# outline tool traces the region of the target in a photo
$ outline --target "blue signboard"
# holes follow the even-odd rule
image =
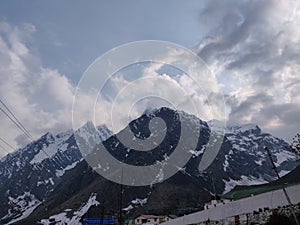
[[[113,225],[115,224],[115,222],[113,218],[86,218],[88,219],[84,219],[84,224],[87,225]]]

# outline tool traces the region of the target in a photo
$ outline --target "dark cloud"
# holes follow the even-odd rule
[[[267,130],[281,137],[288,139],[300,130],[300,91],[300,81],[298,73],[300,68],[300,33],[298,28],[300,23],[299,2],[295,1],[272,0],[256,1],[222,1],[215,0],[207,2],[200,16],[201,22],[206,22],[212,28],[205,39],[201,41],[198,47],[198,55],[204,59],[216,72],[217,77],[222,77],[221,80],[231,80],[230,84],[224,82],[227,104],[231,110],[229,116],[228,121],[235,124],[248,122],[257,123]]]
[[[212,25],[212,27],[216,27],[213,31],[212,29],[210,36],[215,37],[214,41],[204,46],[198,53],[200,57],[207,61],[210,60],[210,57],[215,57],[216,54],[221,56],[226,51],[230,51],[248,38],[255,33],[252,31],[258,28],[255,26],[260,23],[267,12],[270,6],[266,1],[225,1],[213,0],[215,1],[210,1],[203,11],[200,18],[206,21],[213,20],[220,24]],[[233,51],[232,56],[236,55]],[[239,56],[242,52],[238,52]],[[217,16],[217,20],[212,18],[216,18]]]
[[[231,112],[228,120],[229,124],[240,124],[250,122],[246,119],[250,117],[254,120],[255,121],[259,120],[256,118],[252,118],[258,112],[259,112],[261,107],[264,107],[273,103],[273,97],[268,95],[264,93],[258,93],[258,94],[251,96],[250,96],[245,100],[241,102],[237,97],[233,96],[229,97],[227,103],[231,108]]]
[[[14,139],[18,146],[24,146],[28,144],[29,142],[28,138],[23,134],[18,135],[15,139]]]
[[[266,107],[264,107],[257,115],[258,124],[259,123],[266,127],[266,130],[276,135],[284,138],[289,141],[291,141],[291,138],[296,135],[295,134],[300,132],[300,122],[299,118],[300,106],[297,104],[278,104],[276,105],[270,105]],[[273,126],[272,121],[276,120],[274,125]],[[267,123],[271,121],[271,125]],[[278,124],[275,123],[277,122]]]

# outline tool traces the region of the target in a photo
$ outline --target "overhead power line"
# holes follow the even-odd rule
[[[17,118],[14,114],[2,100],[0,98],[0,102],[5,108],[12,116],[19,125],[23,131],[27,134],[28,134],[29,137],[33,139],[32,135],[30,133]]]
[[[0,140],[4,143],[7,145],[5,146],[9,146],[12,150],[15,150],[15,147],[14,147],[2,138],[0,136]]]
[[[25,131],[22,127],[22,126],[17,123],[5,110],[0,107],[0,110],[14,123],[19,129],[28,139],[32,140],[32,136]]]
[[[17,118],[14,114],[4,102],[0,99],[0,103],[3,105],[6,110],[4,110],[0,105],[0,110],[12,121],[25,136],[31,141],[33,140],[33,136],[30,133],[25,127]],[[52,160],[54,164],[55,164],[61,169],[63,169],[64,168],[60,162],[56,162],[55,160]],[[45,150],[41,149],[41,151],[45,153],[48,157],[50,160],[51,158],[50,156]],[[14,149],[14,148],[2,139],[3,142],[7,144]]]
[[[10,152],[5,148],[7,147],[5,147],[1,144],[0,143],[0,148],[4,150],[2,151],[4,151],[9,154]]]

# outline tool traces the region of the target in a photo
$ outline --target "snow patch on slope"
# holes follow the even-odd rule
[[[232,190],[235,186],[240,185],[256,185],[261,184],[269,182],[268,181],[261,177],[257,178],[253,176],[245,177],[247,176],[242,175],[240,180],[234,180],[230,178],[230,180],[229,181],[225,180],[223,180],[225,184],[225,188],[223,194],[228,192]]]
[[[30,164],[37,164],[42,162],[43,160],[54,157],[57,152],[60,151],[64,152],[67,148],[68,144],[65,142],[72,134],[71,130],[67,132],[58,134],[54,137],[52,134],[48,133],[46,137],[47,141],[50,144],[43,143],[43,147],[42,148],[34,157],[30,162]]]
[[[203,154],[204,150],[205,152],[206,146],[207,145],[203,145],[201,149],[199,150],[189,150],[189,151],[192,155],[193,157],[197,157],[202,154]]]
[[[294,159],[295,157],[293,153],[286,151],[283,151],[275,153],[276,159],[276,163],[275,163],[277,167],[281,165],[284,162],[288,160]]]
[[[279,176],[282,177],[289,173],[291,171],[282,170],[279,172]]]
[[[79,225],[81,225],[81,221],[80,223],[81,218],[85,215],[91,206],[96,205],[96,206],[100,204],[96,199],[96,195],[94,194],[92,194],[86,204],[81,207],[78,211],[73,212],[73,216],[70,218],[67,217],[67,213],[71,210],[69,209],[64,210],[64,212],[49,217],[49,219],[42,219],[40,222],[40,224],[47,225],[53,224],[55,221],[55,224],[74,225],[74,224]]]
[[[229,155],[225,155],[225,160],[223,164],[223,168],[224,172],[226,172],[228,167],[229,167],[229,160],[228,162],[229,158]]]
[[[74,168],[79,162],[79,161],[75,161],[75,162],[71,164],[60,170],[56,170],[56,176],[59,177],[63,176],[65,173],[67,171]],[[79,160],[81,161],[83,160]]]
[[[9,208],[7,215],[6,215],[0,219],[3,220],[9,218],[16,218],[17,219],[11,220],[8,224],[11,224],[16,222],[29,216],[36,207],[42,203],[34,196],[34,195],[29,192],[25,192],[24,194],[16,197],[8,197],[9,201],[9,204],[13,206],[12,208],[20,213],[17,218],[16,217],[16,216]]]
[[[130,203],[126,208],[123,208],[123,211],[129,211],[138,206],[142,206],[147,203],[148,199],[146,198],[142,199],[136,198],[136,199],[131,201],[131,205]]]
[[[12,224],[23,219],[27,218],[35,209],[36,208],[42,203],[40,202],[36,204],[34,204],[31,206],[25,209],[25,211],[23,211],[21,216],[15,219],[10,221],[7,225]]]

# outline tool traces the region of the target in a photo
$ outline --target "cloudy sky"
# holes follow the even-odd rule
[[[296,0],[276,0],[223,1],[219,0],[199,1],[88,1],[10,1],[0,1],[0,99],[5,102],[35,138],[48,131],[57,132],[72,128],[72,106],[77,84],[84,72],[95,59],[111,49],[130,42],[145,40],[159,40],[172,42],[190,49],[202,58],[212,72],[217,85],[201,78],[204,83],[214,91],[204,95],[198,87],[192,84],[185,74],[162,65],[144,63],[121,71],[107,83],[105,101],[98,105],[99,123],[109,123],[109,116],[102,112],[104,108],[111,107],[122,88],[132,82],[133,78],[152,76],[151,82],[145,81],[142,89],[163,90],[171,102],[181,100],[174,88],[183,88],[188,91],[186,95],[204,110],[199,116],[205,119],[213,119],[203,97],[211,94],[210,102],[217,105],[221,98],[219,94],[223,93],[227,111],[226,116],[229,124],[255,123],[261,126],[264,130],[289,141],[300,129],[300,75],[300,3]],[[10,121],[0,112],[0,137],[15,147],[20,147],[29,142]],[[155,100],[143,102],[142,106],[146,107],[159,105],[159,101]],[[1,154],[11,150],[1,142]],[[157,82],[158,78],[168,82],[168,86],[158,87],[163,83]],[[86,95],[82,101],[89,102],[95,101]],[[136,116],[136,112],[129,112]],[[123,99],[122,104],[127,104]]]

